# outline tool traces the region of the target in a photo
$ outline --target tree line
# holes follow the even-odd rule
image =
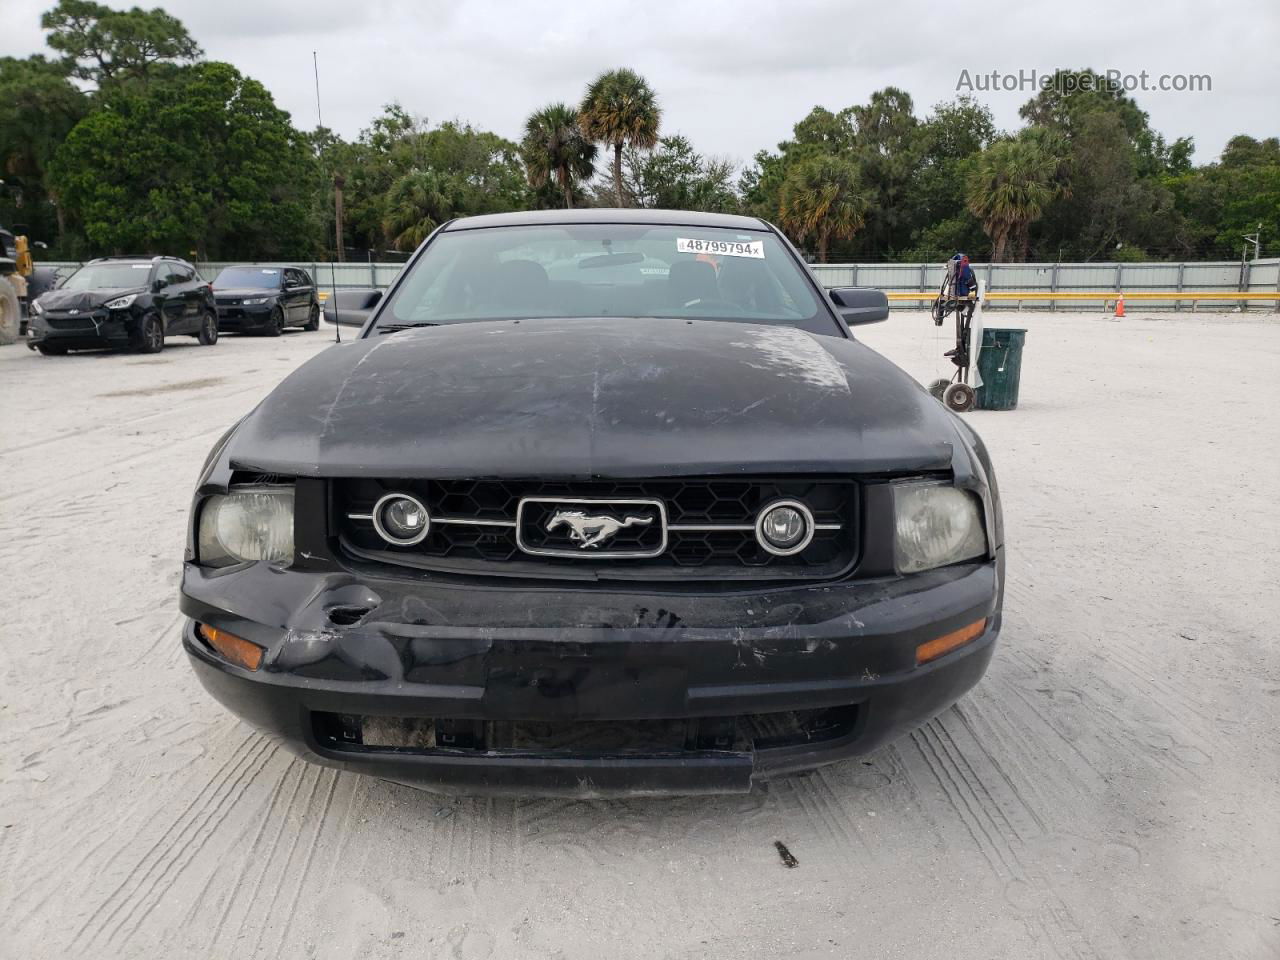
[[[226,63],[207,60],[182,23],[160,9],[117,11],[89,0],[61,0],[41,18],[54,57],[0,58],[0,222],[47,242],[59,258],[160,250],[206,259],[323,259],[331,250],[410,251],[439,224],[453,217],[510,210],[592,206],[630,206],[746,213],[774,221],[808,254],[821,261],[940,260],[962,250],[978,261],[1085,261],[1238,258],[1243,235],[1261,230],[1264,253],[1280,251],[1280,138],[1233,137],[1216,161],[1196,166],[1190,138],[1165,141],[1133,99],[1089,71],[1066,71],[1022,106],[1020,129],[998,132],[989,108],[967,95],[937,105],[921,118],[908,92],[891,86],[839,111],[815,106],[774,149],[760,150],[741,171],[731,159],[700,154],[686,136],[663,130],[660,98],[646,79],[626,67],[605,72],[587,85],[580,104],[550,103],[530,113],[518,142],[458,120],[434,124],[391,103],[352,141],[322,127],[300,131],[262,84]]]

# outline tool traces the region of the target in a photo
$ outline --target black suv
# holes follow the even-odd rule
[[[297,325],[307,330],[319,330],[320,308],[315,285],[309,274],[300,268],[285,266],[237,265],[225,268],[218,276],[213,285],[216,301],[219,325],[222,330],[260,333],[270,336],[280,336],[286,326]]]
[[[128,256],[93,259],[55,288],[41,295],[32,305],[28,345],[46,355],[66,353],[71,348],[131,347],[147,354],[162,351],[165,336],[190,335],[206,345],[217,343],[218,327],[213,291],[190,263],[175,257]]]

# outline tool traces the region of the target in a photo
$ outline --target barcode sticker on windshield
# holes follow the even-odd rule
[[[730,241],[677,238],[677,253],[705,254],[765,259],[763,241]]]

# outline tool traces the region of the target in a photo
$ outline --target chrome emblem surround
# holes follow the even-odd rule
[[[658,557],[666,551],[668,544],[668,528],[665,504],[659,499],[591,499],[544,497],[527,497],[521,499],[517,508],[516,539],[518,548],[529,555],[601,559],[637,559]],[[568,526],[570,540],[577,544],[572,548],[535,547],[523,540],[525,506],[533,503],[554,504],[557,508],[543,528],[549,533]],[[627,513],[627,507],[649,507],[655,512],[661,534],[660,543],[652,549],[612,551],[598,549],[623,529],[653,523],[655,516],[642,517]]]

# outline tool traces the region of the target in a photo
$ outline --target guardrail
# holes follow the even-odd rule
[[[1141,291],[1127,292],[989,291],[984,299],[988,302],[1016,302],[1020,309],[1022,301],[1100,302],[1102,311],[1114,308],[1116,301],[1122,297],[1127,301],[1190,302],[1192,313],[1200,301],[1245,303],[1272,301],[1280,311],[1280,292],[1234,291],[1216,291],[1189,293]],[[937,291],[922,291],[914,292],[892,291],[885,294],[890,301],[933,301],[938,297]]]
[[[1142,300],[1146,309],[1194,309],[1215,304],[1227,309],[1238,307],[1246,309],[1256,301],[1265,309],[1280,308],[1280,257],[1261,260],[1205,262],[974,263],[972,268],[985,285],[991,309],[1017,309],[1024,305],[1047,309],[1091,307],[1096,302],[1104,310],[1123,292],[1127,300]],[[935,298],[946,266],[942,263],[873,263],[869,264],[812,264],[812,269],[824,286],[868,286],[886,291],[895,307],[909,308]]]

